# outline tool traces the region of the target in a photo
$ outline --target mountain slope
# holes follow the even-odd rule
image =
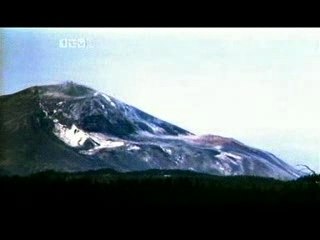
[[[154,117],[136,108],[107,95],[77,84],[68,82],[64,84],[33,87],[14,94],[0,97],[0,134],[2,143],[0,147],[0,168],[3,173],[23,175],[50,169],[60,171],[82,171],[109,168],[119,171],[137,171],[151,169],[174,169],[189,170],[218,175],[253,175],[286,179],[290,179],[300,176],[296,170],[270,153],[249,147],[235,140],[212,135],[202,136],[197,136],[183,129]]]

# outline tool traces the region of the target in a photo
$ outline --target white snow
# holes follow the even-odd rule
[[[110,106],[116,107],[115,103],[114,103],[108,95],[104,94],[101,95],[112,105]]]
[[[56,110],[52,111],[55,113],[58,111]]]
[[[220,154],[216,155],[216,157],[222,160],[233,160],[229,158],[233,158],[237,160],[241,160],[242,158],[242,157],[231,153],[225,152],[221,152]]]
[[[105,148],[112,148],[119,147],[124,145],[124,142],[114,139],[109,138],[106,136],[102,134],[98,133],[89,133],[91,139],[101,145],[97,146],[93,149],[91,150],[95,150]]]
[[[59,106],[61,106],[63,103],[63,101],[61,101],[56,104]]]
[[[93,155],[94,153],[94,151],[90,150],[83,150],[79,151],[79,153],[87,155]]]
[[[87,150],[91,152],[101,149],[108,148],[114,148],[119,147],[124,145],[124,142],[118,141],[102,141],[104,142],[99,142],[100,145],[99,146],[95,146],[93,149]]]
[[[231,173],[231,169],[229,165],[228,164],[224,164],[219,162],[215,162],[215,167],[213,168],[217,169],[224,174],[229,175]]]
[[[154,135],[149,132],[142,130],[140,130],[138,131],[139,135],[147,137],[154,137]]]
[[[154,124],[144,121],[145,124],[152,129],[154,133],[164,133],[165,131],[163,128],[159,127]]]
[[[43,113],[44,111],[46,118],[48,116],[48,112],[47,111],[43,109]]]
[[[74,124],[69,128],[59,123],[55,123],[55,125],[54,134],[67,144],[73,147],[75,147],[83,145],[85,141],[89,138],[89,134],[88,134],[75,126]]]
[[[166,149],[166,151],[170,156],[172,154],[172,150],[170,149]]]
[[[226,151],[225,155],[226,153],[226,156],[232,157],[238,160],[241,160],[242,158],[242,157],[231,153],[227,153]]]
[[[85,141],[89,138],[90,138],[97,143],[98,143],[95,147],[87,151],[91,152],[93,152],[99,149],[106,148],[112,148],[119,147],[124,145],[124,142],[112,139],[109,138],[102,134],[97,133],[85,132],[77,127],[73,124],[70,129],[60,123],[59,124],[57,119],[54,119],[55,125],[54,134],[59,137],[62,141],[69,145],[73,147],[75,147],[83,145]]]
[[[178,163],[182,163],[184,160],[183,156],[178,155],[175,162]]]
[[[224,160],[228,159],[225,154],[221,153],[217,155],[214,156],[222,160]]]
[[[111,100],[109,96],[105,94],[103,94],[104,98],[108,101],[111,102]]]
[[[160,147],[162,150],[163,151],[169,154],[170,156],[172,154],[172,150],[171,149],[160,146]]]
[[[152,159],[148,156],[147,156],[142,159],[146,162],[148,162]]]
[[[58,119],[53,119],[54,124],[55,123],[58,123],[59,122]]]
[[[126,149],[130,151],[133,150],[140,150],[140,147],[139,147],[135,145],[128,145],[130,146]]]
[[[220,150],[224,147],[220,145],[216,145],[216,146],[213,147],[217,149],[218,150]]]

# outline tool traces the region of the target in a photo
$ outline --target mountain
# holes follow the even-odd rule
[[[253,148],[233,139],[212,135],[197,136],[186,130],[150,115],[136,108],[105,94],[72,82],[68,82],[63,84],[32,87],[10,95],[0,96],[0,173],[24,175],[49,170],[72,172],[103,169],[107,168],[122,172],[155,169],[167,169],[186,170],[216,175],[251,175],[284,179],[293,179],[299,176],[298,171],[272,154],[258,149]]]

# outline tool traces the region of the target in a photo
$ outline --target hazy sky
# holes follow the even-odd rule
[[[1,29],[1,52],[2,84],[1,88],[2,94],[11,93],[36,84],[58,83],[67,80],[85,84],[122,100],[162,119],[178,125],[194,133],[203,134],[211,133],[236,138],[248,144],[271,151],[280,157],[292,163],[306,163],[319,170],[320,154],[320,113],[319,109],[320,95],[320,29],[259,29],[255,28],[239,29],[136,29],[17,29]],[[74,48],[61,45],[63,39],[75,39],[84,45]]]

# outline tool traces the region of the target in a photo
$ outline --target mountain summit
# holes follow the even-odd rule
[[[292,167],[270,153],[250,147],[233,139],[213,135],[197,136],[186,130],[150,115],[136,108],[105,94],[72,82],[57,85],[35,86],[13,94],[0,97],[0,134],[1,138],[0,155],[0,173],[25,175],[46,170],[66,171],[70,172],[102,169],[109,168],[119,171],[137,171],[151,169],[173,169],[188,170],[218,175],[252,175],[285,179],[292,179],[299,176],[298,172]]]

